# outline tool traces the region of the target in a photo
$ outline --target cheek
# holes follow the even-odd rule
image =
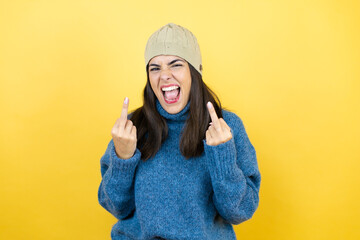
[[[186,94],[188,96],[190,94],[191,86],[191,76],[190,78],[188,77],[187,77],[183,84],[185,92],[183,93]]]
[[[191,77],[190,72],[185,70],[182,70],[175,73],[174,74],[175,79],[177,79],[181,84],[184,89],[190,89],[191,85]]]
[[[155,94],[156,94],[157,86],[156,82],[150,78],[149,79],[150,85]]]
[[[184,84],[183,87],[183,92],[184,96],[186,96],[188,98],[190,94],[191,86],[190,84]]]

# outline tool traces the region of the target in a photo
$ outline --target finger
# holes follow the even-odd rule
[[[124,128],[126,124],[128,111],[129,100],[127,96],[124,101],[122,111],[121,113],[119,127],[120,127]]]
[[[231,129],[224,120],[225,119],[221,118],[219,119],[222,127],[230,131]]]
[[[210,134],[212,138],[217,138],[219,134],[218,133],[214,126],[210,126],[208,129]]]
[[[135,137],[133,138],[136,139],[137,139],[137,132],[135,124],[132,128],[131,132],[131,136]]]
[[[211,137],[209,130],[207,130],[206,133],[206,142],[209,146],[210,145]]]
[[[217,115],[215,110],[211,102],[208,102],[207,105],[208,110],[213,124],[212,124],[215,128],[215,129],[219,131],[221,130],[221,126]]]
[[[131,120],[127,120],[126,122],[125,131],[124,132],[130,135],[133,125],[133,124]]]
[[[131,139],[135,140],[136,141],[137,140],[137,136],[136,129],[135,125],[133,126],[132,127],[130,134]]]

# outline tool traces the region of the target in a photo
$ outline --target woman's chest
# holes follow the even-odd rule
[[[138,199],[145,199],[162,198],[165,200],[169,198],[198,197],[206,199],[212,191],[211,181],[206,162],[205,155],[203,154],[199,157],[187,159],[181,155],[179,145],[179,139],[172,138],[174,141],[165,141],[155,156],[144,162],[140,162],[137,168],[135,178],[135,197]]]

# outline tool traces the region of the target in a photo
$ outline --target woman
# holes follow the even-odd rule
[[[168,23],[150,36],[145,49],[145,59],[147,75],[147,83],[144,90],[143,106],[128,115],[129,99],[125,98],[121,115],[112,129],[112,136],[105,153],[100,160],[102,180],[99,187],[98,194],[99,203],[119,221],[112,227],[111,239],[236,239],[232,224],[238,224],[252,217],[259,204],[259,190],[261,177],[258,168],[255,150],[248,137],[241,119],[235,114],[221,108],[220,102],[216,96],[205,84],[202,79],[202,63],[200,51],[196,38],[189,30],[173,23]]]

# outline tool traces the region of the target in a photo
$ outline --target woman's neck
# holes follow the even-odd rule
[[[156,106],[157,110],[161,116],[163,116],[166,120],[173,121],[186,121],[187,117],[188,118],[190,106],[190,100],[187,104],[181,111],[175,114],[171,114],[169,113],[163,108],[158,99],[156,99]]]

